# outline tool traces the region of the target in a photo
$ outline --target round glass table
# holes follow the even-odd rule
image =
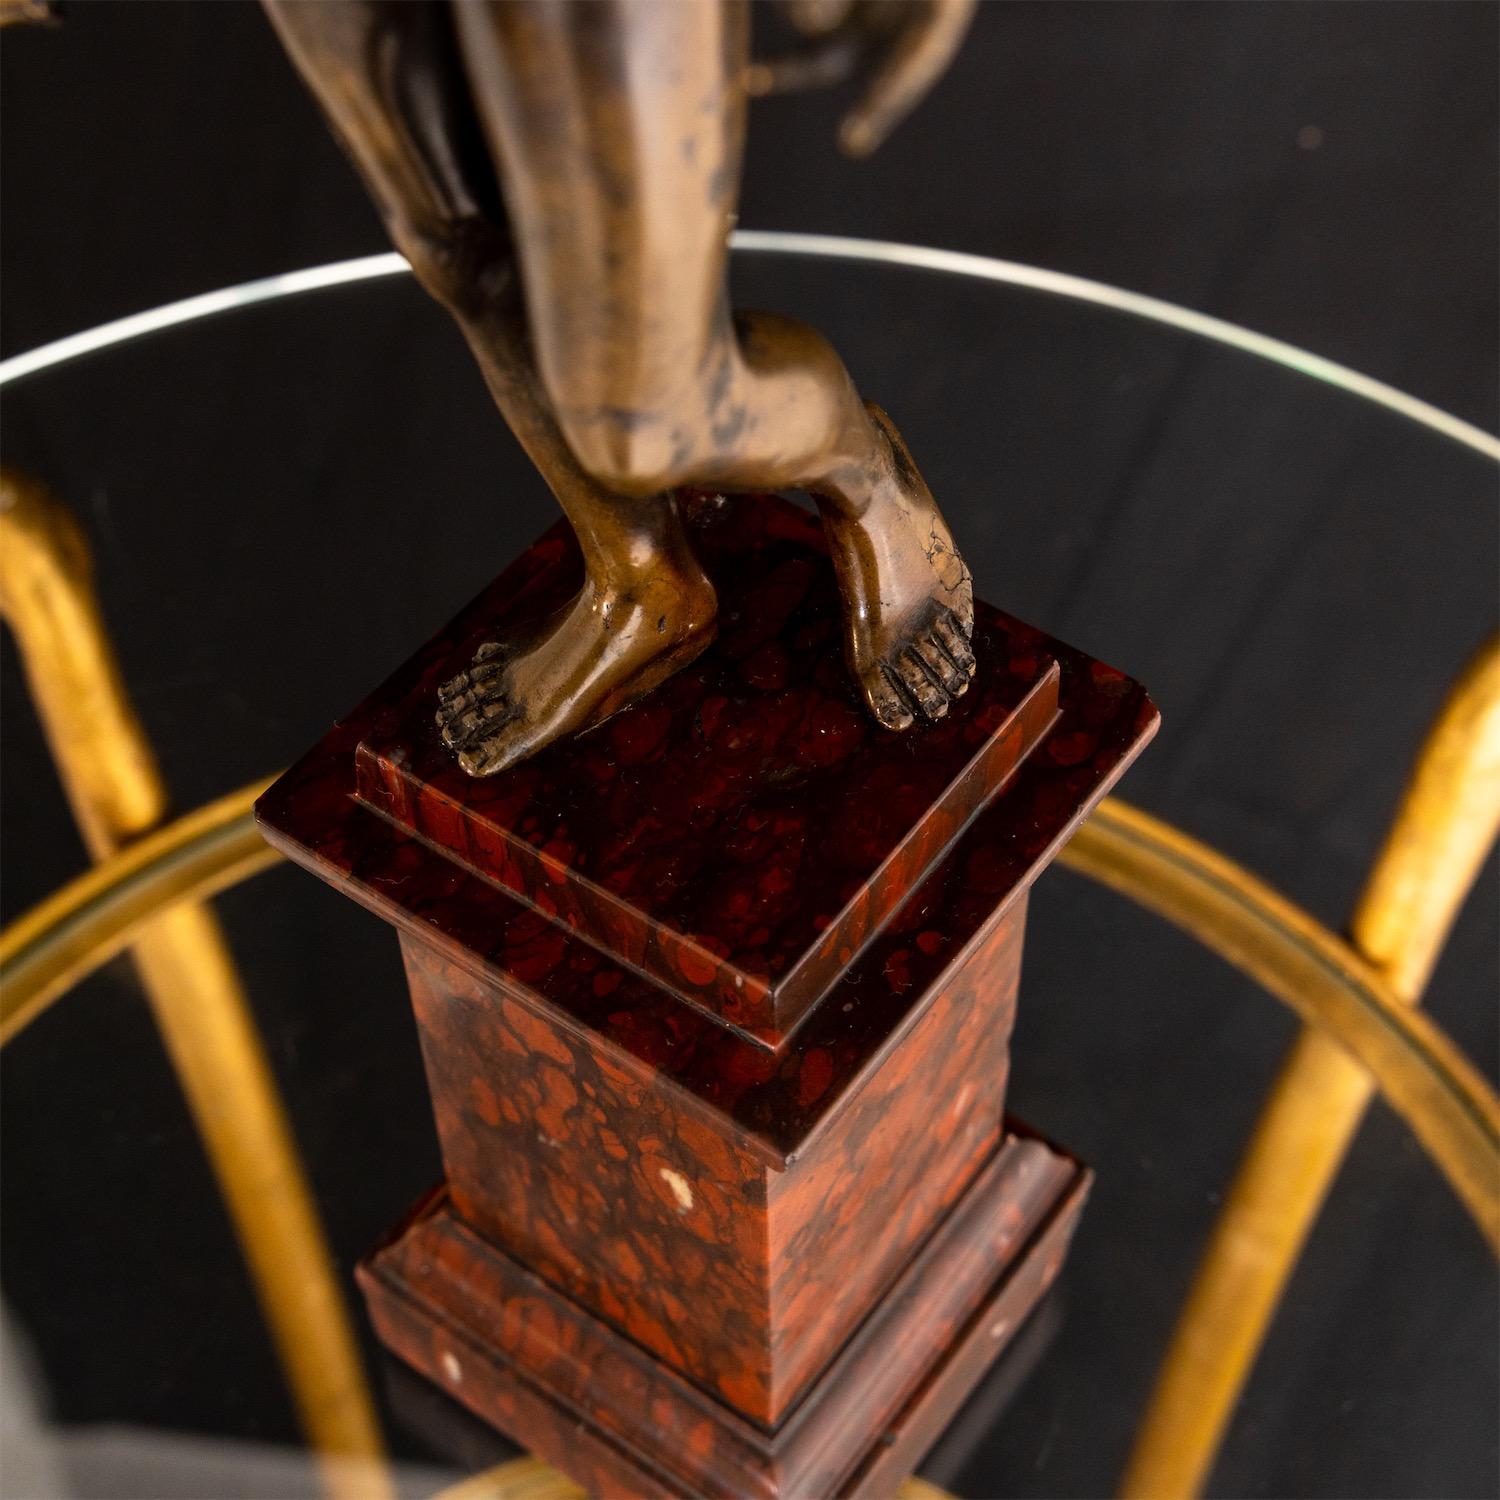
[[[735,300],[804,316],[830,335],[862,387],[897,416],[989,600],[1140,677],[1163,710],[1163,733],[1033,896],[1010,1106],[1099,1174],[1063,1280],[922,1464],[922,1481],[958,1495],[1484,1495],[1495,1491],[1497,1145],[1494,869],[1485,863],[1500,808],[1500,672],[1493,649],[1497,439],[1387,386],[1282,343],[1155,301],[1035,268],[907,246],[742,231],[734,264]],[[440,1168],[396,945],[380,925],[273,859],[247,819],[254,788],[319,735],[555,517],[551,499],[494,413],[455,333],[388,254],[191,298],[1,363],[6,447],[0,595],[11,628],[5,643],[4,1119],[6,1492],[31,1495],[562,1494],[566,1488],[380,1353],[350,1296],[352,1266]],[[317,1449],[365,1456],[340,1469]]]

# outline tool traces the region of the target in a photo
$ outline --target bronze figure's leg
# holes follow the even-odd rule
[[[584,554],[587,582],[569,610],[520,649],[497,643],[446,689],[440,719],[445,737],[471,775],[490,775],[562,735],[582,730],[648,690],[703,649],[714,635],[715,595],[689,545],[671,496],[612,493],[581,467],[558,427],[532,365],[498,189],[471,108],[446,5],[397,0],[265,0],[282,40],[365,179],[393,238],[426,289],[452,313],[472,348],[498,406],[570,519]]]
[[[888,418],[862,403],[837,356],[816,332],[789,319],[762,314],[730,316],[725,281],[728,233],[736,211],[745,116],[748,8],[737,0],[458,0],[453,14],[475,104],[503,174],[536,363],[563,434],[583,466],[613,493],[646,497],[683,483],[757,489],[807,488],[820,503],[847,604],[849,658],[871,710],[889,728],[944,714],[973,672],[971,582],[937,507]]]

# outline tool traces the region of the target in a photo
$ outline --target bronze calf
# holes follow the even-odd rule
[[[860,399],[837,355],[814,329],[775,314],[730,312],[726,286],[727,242],[736,213],[748,93],[754,87],[818,79],[843,68],[881,26],[889,40],[865,103],[844,123],[845,146],[867,151],[945,65],[960,38],[973,0],[793,0],[790,15],[815,44],[777,66],[751,65],[745,0],[265,0],[284,43],[364,177],[396,245],[464,332],[498,406],[566,512],[582,546],[587,582],[567,613],[525,641],[494,641],[441,693],[441,733],[471,775],[492,775],[561,736],[599,723],[691,660],[713,638],[716,594],[691,550],[671,493],[678,486],[810,491],[819,505],[845,601],[847,658],[873,715],[890,730],[944,715],[973,673],[971,580],[933,499],[888,417]]]

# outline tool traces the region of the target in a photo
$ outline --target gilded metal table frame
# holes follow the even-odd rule
[[[1190,1288],[1121,1485],[1122,1496],[1163,1500],[1199,1493],[1276,1307],[1375,1089],[1412,1129],[1492,1246],[1500,1251],[1500,1099],[1417,1004],[1451,926],[1500,826],[1500,644],[1489,642],[1460,676],[1419,754],[1401,804],[1343,939],[1248,872],[1181,831],[1116,799],[1108,799],[1060,857],[1068,864],[1175,923],[1288,1005],[1305,1023],[1267,1099]],[[0,608],[12,628],[57,767],[94,866],[0,933],[0,1042],[7,1040],[105,961],[129,948],[224,1197],[329,1494],[378,1498],[392,1493],[375,1412],[312,1195],[232,961],[207,901],[278,861],[250,821],[260,781],[173,821],[153,752],[136,718],[93,592],[87,546],[69,510],[33,483],[8,473],[0,484]],[[1103,305],[1265,358],[1403,415],[1497,462],[1500,440],[1402,392],[1298,348],[1158,300],[1044,269],[924,247],[811,235],[739,231],[736,249],[846,259],[945,272]],[[308,291],[407,272],[401,257],[385,253],[227,288],[116,321],[0,363],[0,386],[111,345],[212,315]],[[571,1500],[582,1491],[538,1461],[523,1458],[449,1489],[445,1500]],[[904,1500],[940,1500],[941,1492],[912,1478]]]

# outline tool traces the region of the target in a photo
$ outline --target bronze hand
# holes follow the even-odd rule
[[[803,46],[783,55],[753,62],[746,82],[752,96],[836,84],[861,71],[867,75],[862,95],[840,124],[839,141],[846,154],[858,157],[870,154],[921,100],[952,61],[970,25],[977,0],[784,0],[783,9],[806,40]]]

